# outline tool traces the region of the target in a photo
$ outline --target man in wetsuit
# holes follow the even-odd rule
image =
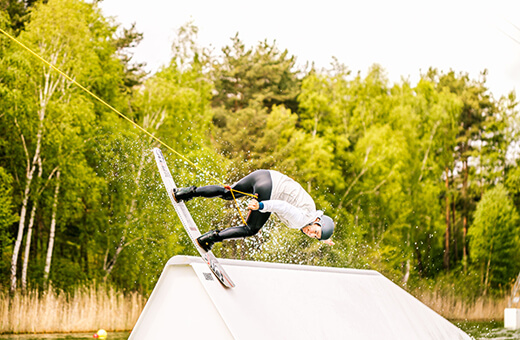
[[[272,213],[276,214],[284,224],[291,228],[300,230],[308,236],[325,242],[330,245],[334,244],[330,239],[334,230],[334,223],[332,219],[321,211],[316,209],[314,201],[301,185],[287,176],[273,170],[256,170],[229,187],[237,191],[257,195],[257,200],[253,199],[249,204],[250,213],[246,221],[246,225],[241,225],[237,227],[231,227],[220,231],[212,230],[200,236],[197,240],[199,244],[204,250],[209,251],[215,243],[228,239],[242,238],[254,235],[262,228]],[[177,202],[190,200],[194,197],[204,197],[209,198],[218,197],[228,200],[233,199],[233,194],[237,198],[246,196],[237,192],[232,194],[228,188],[215,185],[199,187],[192,186],[184,188],[174,189],[173,196]]]

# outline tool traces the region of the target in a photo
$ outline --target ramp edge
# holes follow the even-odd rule
[[[231,266],[255,267],[284,270],[312,271],[317,272],[325,272],[360,275],[383,276],[383,275],[376,271],[372,270],[328,267],[305,265],[292,264],[276,263],[253,261],[227,259],[219,258],[218,260],[222,265]],[[185,255],[177,255],[170,258],[166,265],[190,265],[193,263],[205,263],[200,257]]]

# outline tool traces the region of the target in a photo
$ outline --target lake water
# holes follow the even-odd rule
[[[520,339],[520,330],[513,331],[504,329],[503,326],[503,322],[455,322],[453,323],[463,330],[475,340],[486,340],[490,339],[497,340],[509,340]],[[0,335],[0,340],[59,340],[63,339],[70,340],[80,340],[93,339],[93,332],[91,333],[56,334],[35,334],[13,335]],[[126,340],[129,336],[130,332],[109,332],[108,336],[106,340]]]
[[[469,335],[476,340],[485,340],[489,339],[498,340],[505,340],[520,339],[520,330],[508,330],[503,327],[503,322],[454,322],[454,324],[463,330]]]

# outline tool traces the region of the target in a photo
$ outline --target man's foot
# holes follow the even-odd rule
[[[216,230],[212,230],[204,234],[197,238],[197,243],[198,241],[199,246],[207,252],[209,252],[215,243],[221,241],[221,239],[218,234],[220,233]]]
[[[192,187],[178,188],[174,188],[173,191],[173,196],[176,202],[178,203],[184,201],[188,201],[192,199],[194,194],[195,194],[196,187],[194,186],[190,186]]]

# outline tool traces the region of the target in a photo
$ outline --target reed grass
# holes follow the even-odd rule
[[[138,293],[123,294],[112,288],[90,286],[76,289],[73,293],[56,292],[53,288],[40,293],[37,289],[24,294],[17,292],[12,295],[6,292],[0,292],[0,333],[66,333],[95,331],[102,328],[108,331],[128,331],[132,329],[145,305],[146,299]],[[484,321],[495,320],[502,320],[508,297],[498,299],[485,296],[478,297],[472,301],[468,301],[449,293],[438,291],[415,291],[411,293],[429,307],[446,318],[452,320]]]
[[[447,319],[457,321],[465,320],[466,321],[480,321],[503,320],[504,316],[504,310],[507,306],[508,301],[508,297],[500,298],[495,298],[488,296],[481,296],[469,301],[453,294],[437,291],[417,292],[411,293],[426,305]]]
[[[16,292],[12,296],[6,292],[0,292],[0,333],[57,333],[84,332],[95,331],[102,328],[108,331],[127,331],[132,329],[145,305],[145,298],[137,293],[122,294],[113,288],[93,287],[79,288],[72,293],[57,292],[51,288],[41,293],[35,290],[26,293]]]

